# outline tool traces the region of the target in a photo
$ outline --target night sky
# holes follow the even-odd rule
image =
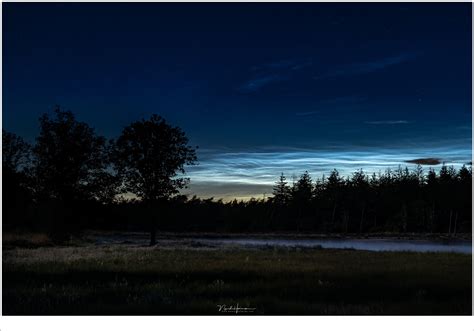
[[[457,167],[471,161],[471,3],[443,4],[317,4],[159,4],[45,4],[3,3],[3,128],[20,135],[32,143],[38,132],[38,117],[58,104],[74,112],[79,120],[89,122],[99,133],[111,138],[118,136],[125,125],[154,113],[162,115],[167,121],[184,129],[193,145],[198,145],[199,165],[187,168],[192,183],[186,193],[226,199],[268,196],[280,173],[284,172],[290,180],[307,170],[315,178],[336,168],[345,176],[360,168],[369,172],[404,166],[414,167],[412,159],[435,158]]]

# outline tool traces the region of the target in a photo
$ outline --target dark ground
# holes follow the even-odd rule
[[[174,314],[197,315],[213,315],[235,313],[232,309],[225,312],[218,308],[236,306],[252,309],[245,312],[240,309],[239,314],[296,315],[471,315],[471,267],[472,255],[446,253],[372,252],[362,251],[265,247],[257,249],[227,246],[218,248],[201,245],[160,245],[153,247],[130,245],[100,245],[76,242],[68,246],[55,246],[31,248],[9,248],[3,250],[3,315],[165,315]]]

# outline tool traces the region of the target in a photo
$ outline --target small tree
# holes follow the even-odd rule
[[[421,165],[419,164],[417,164],[415,169],[414,172],[414,176],[417,180],[418,181],[418,185],[421,186],[425,185],[425,180],[424,171]]]
[[[172,196],[179,192],[179,189],[185,188],[190,179],[176,176],[185,174],[184,166],[195,164],[197,160],[195,150],[188,145],[188,139],[183,131],[178,127],[171,126],[161,117],[153,114],[150,119],[135,122],[124,128],[122,133],[115,143],[115,149],[113,153],[113,159],[116,169],[123,180],[126,191],[133,193],[149,205],[153,205],[157,202],[168,200]],[[156,242],[156,232],[155,221],[152,220],[150,228],[151,239],[149,244],[153,246]]]
[[[291,195],[290,194],[290,188],[283,173],[282,172],[278,182],[276,182],[273,191],[274,198],[273,199],[274,202],[279,205],[286,205],[290,199]]]

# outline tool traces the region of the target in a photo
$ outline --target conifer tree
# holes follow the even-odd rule
[[[273,191],[274,198],[273,199],[274,202],[280,205],[284,205],[288,203],[290,199],[291,195],[290,194],[290,188],[283,173],[281,173],[279,180],[275,184]]]

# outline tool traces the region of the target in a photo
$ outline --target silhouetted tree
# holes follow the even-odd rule
[[[290,188],[283,173],[280,176],[279,181],[275,183],[275,185],[273,189],[273,202],[274,202],[279,205],[283,205],[288,203],[291,197],[290,192]]]
[[[335,168],[330,174],[327,181],[326,188],[328,193],[328,197],[333,206],[331,216],[331,225],[334,225],[336,215],[337,207],[341,193],[342,193],[342,187],[344,187],[344,180],[340,176],[338,171]]]
[[[437,220],[438,198],[439,190],[438,183],[438,179],[435,169],[430,168],[427,175],[426,180],[425,195],[426,193],[426,203],[428,227],[428,231],[432,232],[436,232]]]
[[[300,177],[296,183],[295,182],[293,193],[292,191],[293,196],[293,200],[298,203],[307,203],[312,199],[313,195],[313,187],[312,180],[308,172],[304,172]]]
[[[472,169],[471,167],[467,168],[464,164],[459,170],[458,175],[459,180],[463,183],[465,183],[470,184],[472,180]]]
[[[430,168],[426,179],[427,185],[431,186],[436,185],[437,181],[437,175],[434,169]]]
[[[459,169],[458,176],[458,187],[457,191],[459,195],[458,203],[459,219],[464,220],[464,224],[458,224],[458,213],[455,219],[454,233],[455,235],[460,225],[465,227],[465,223],[472,224],[471,216],[472,208],[472,166],[467,167],[464,165]]]
[[[296,209],[296,228],[298,232],[302,224],[303,225],[300,221],[303,221],[307,219],[310,205],[313,197],[313,187],[312,180],[308,172],[304,172],[296,182],[292,189],[292,197],[291,199],[293,207]]]
[[[319,178],[316,179],[314,186],[313,195],[314,193],[315,198],[321,197],[321,195],[323,195],[325,189],[326,181],[325,175],[323,174],[321,179]]]
[[[349,183],[351,190],[351,199],[354,206],[360,210],[359,228],[359,232],[363,231],[364,220],[366,212],[367,204],[369,197],[369,183],[367,177],[361,168],[359,171],[354,172],[351,179]]]
[[[183,131],[178,127],[171,126],[161,117],[153,114],[150,119],[135,122],[124,128],[122,133],[115,143],[115,150],[113,154],[113,160],[116,168],[123,181],[126,190],[138,196],[149,206],[161,201],[165,201],[185,187],[190,179],[176,176],[185,174],[184,166],[195,164],[196,158],[195,150],[188,145],[188,139]],[[156,225],[153,219],[150,229],[151,236],[150,244],[154,245],[156,241]]]
[[[457,174],[453,166],[448,167],[444,163],[439,172],[438,182],[439,193],[438,195],[440,199],[439,204],[442,209],[440,216],[441,216],[442,227],[447,230],[446,231],[449,235],[451,232],[454,219],[456,217],[455,212],[455,206],[457,202],[456,191],[457,187],[456,183],[457,179]]]
[[[106,147],[106,141],[104,137],[96,135],[95,130],[85,123],[77,121],[73,113],[69,111],[64,111],[57,107],[52,118],[47,114],[40,116],[40,133],[36,140],[36,144],[33,149],[34,160],[32,169],[36,182],[35,189],[39,198],[51,198],[65,202],[84,199],[92,199],[96,185],[92,185],[98,176],[103,176],[107,166]]]
[[[414,176],[417,180],[419,185],[422,186],[425,184],[425,178],[422,166],[419,164],[417,164],[415,169],[414,172]]]
[[[117,198],[117,194],[122,193],[122,184],[120,180],[120,177],[108,170],[109,171],[102,171],[95,173],[88,184],[88,190],[93,198],[97,201],[105,204],[114,202]]]
[[[43,115],[40,119],[40,134],[30,156],[30,146],[16,135],[3,131],[3,163],[4,218],[8,227],[48,230],[49,220],[53,220],[53,229],[62,224],[75,224],[74,228],[59,228],[67,230],[89,228],[128,230],[150,226],[150,243],[155,244],[157,228],[169,231],[213,231],[260,232],[269,230],[335,232],[435,232],[455,235],[461,232],[470,233],[472,229],[471,211],[472,207],[472,167],[463,166],[459,169],[443,164],[438,173],[431,168],[426,175],[419,164],[411,172],[407,167],[368,176],[361,169],[345,179],[334,169],[328,177],[316,178],[314,186],[308,171],[294,180],[290,188],[283,173],[273,188],[274,198],[225,202],[212,199],[187,198],[176,193],[188,183],[184,166],[196,163],[195,150],[188,146],[188,140],[181,128],[169,126],[159,115],[130,124],[116,141],[107,142],[86,124],[76,120],[73,114],[57,108],[53,116]],[[130,199],[116,196],[118,192],[135,194],[138,198]],[[77,221],[65,223],[65,218]]]

